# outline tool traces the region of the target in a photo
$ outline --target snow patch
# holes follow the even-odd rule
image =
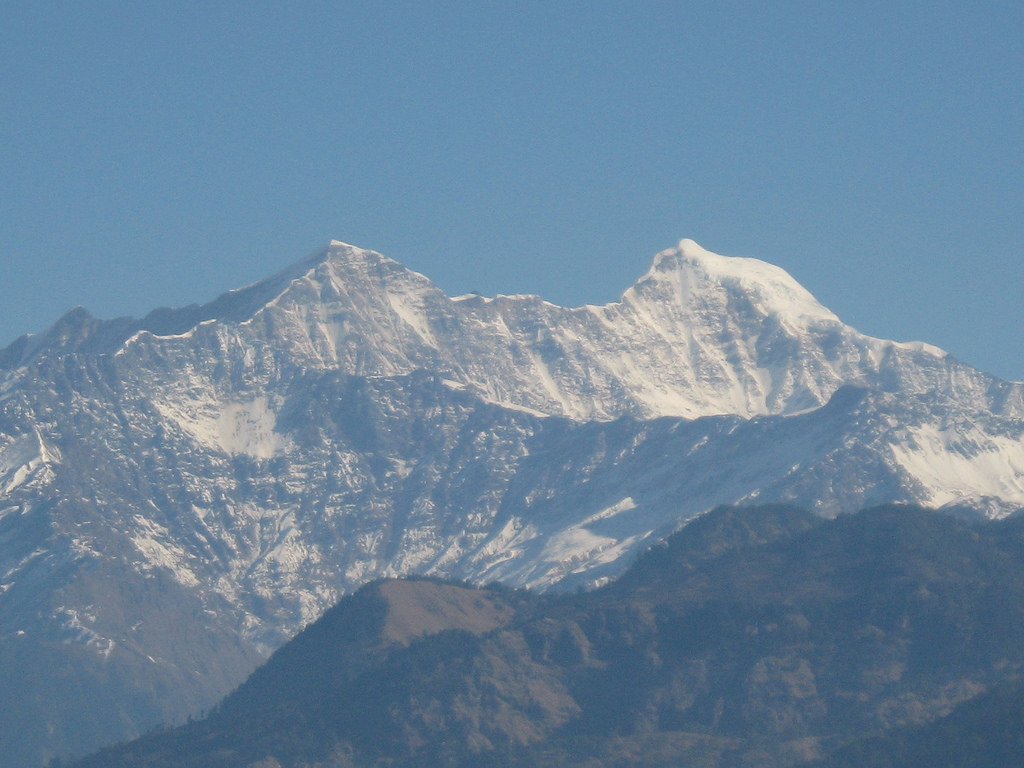
[[[424,341],[432,347],[439,348],[440,344],[432,332],[427,314],[419,302],[415,293],[398,294],[389,290],[387,297],[389,304],[396,315]]]
[[[723,256],[708,251],[692,240],[683,239],[677,249],[664,252],[657,257],[652,273],[657,274],[672,271],[682,265],[705,275],[713,281],[738,287],[760,302],[767,312],[784,318],[798,320],[802,324],[816,322],[840,323],[839,318],[817,301],[812,294],[782,268],[760,260],[751,258]]]
[[[893,346],[915,352],[927,354],[940,359],[947,356],[947,352],[940,348],[927,342],[917,341],[909,341],[907,342],[892,342]]]
[[[199,329],[219,322],[215,319],[208,319],[200,322],[191,328],[179,334],[175,334],[159,335],[144,329],[137,332],[125,340],[115,354],[116,357],[122,356],[127,350],[131,346],[144,339],[157,340],[180,340],[192,338]]]
[[[73,635],[69,641],[79,642],[95,650],[105,659],[109,658],[117,643],[112,639],[102,636],[89,626],[84,623],[79,611],[73,608],[58,607],[58,615],[63,617],[62,626]],[[85,614],[85,620],[91,623],[97,618],[93,615]]]
[[[502,527],[469,559],[471,563],[478,564],[486,561],[489,569],[501,563],[518,558],[523,554],[522,547],[527,543],[537,538],[540,534],[536,527],[531,524],[525,524],[523,520],[517,517],[513,517],[506,521]]]
[[[495,405],[507,410],[523,413],[530,416],[543,419],[550,418],[552,414],[523,405],[497,399],[484,396],[480,398],[493,405]]]
[[[58,461],[60,455],[55,449],[48,447],[38,430],[15,437],[0,437],[7,443],[0,442],[0,495],[6,495],[25,483],[34,475],[39,468]]]
[[[231,455],[246,455],[261,459],[269,459],[288,447],[289,441],[285,436],[275,432],[276,416],[266,397],[258,397],[248,401],[220,404],[213,401],[171,402],[153,403],[161,415],[173,422],[200,444]]]
[[[626,497],[615,504],[588,517],[579,524],[584,526],[619,515],[624,512],[636,509],[636,504],[632,497]]]
[[[583,573],[599,565],[617,561],[642,541],[650,536],[651,532],[640,533],[620,539],[599,535],[579,524],[570,527],[548,538],[539,556],[533,560],[531,571],[537,575],[527,579],[525,585],[530,588],[538,588],[552,585],[570,575]]]
[[[173,540],[167,528],[152,520],[137,514],[132,517],[136,528],[128,536],[144,559],[139,565],[143,571],[158,568],[168,569],[178,582],[189,587],[196,587],[201,583],[192,570],[187,565],[188,556],[184,549]]]
[[[908,440],[891,446],[893,457],[904,471],[924,486],[927,495],[926,504],[940,506],[984,496],[996,496],[1007,502],[1024,505],[1024,440],[1001,436],[987,435],[977,428],[961,429],[941,429],[932,425],[924,425],[908,430]]]

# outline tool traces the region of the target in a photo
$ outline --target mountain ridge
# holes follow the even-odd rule
[[[783,270],[755,259],[718,256],[685,239],[679,247],[658,253],[650,269],[616,301],[602,306],[560,307],[537,297],[448,297],[427,278],[378,253],[335,241],[325,250],[251,286],[181,310],[158,310],[141,320],[92,321],[83,349],[128,354],[131,344],[153,344],[222,327],[226,335],[252,340],[267,333],[285,334],[294,356],[310,367],[339,367],[355,375],[396,375],[420,368],[443,371],[493,403],[579,419],[612,419],[628,413],[639,417],[790,413],[822,405],[840,383],[865,383],[902,371],[907,357],[921,370],[946,371],[973,388],[995,386],[1015,411],[1024,414],[1024,386],[983,375],[985,382],[966,382],[974,373],[927,343],[875,340],[844,325]],[[36,340],[18,341],[0,355],[23,365],[49,337],[61,338],[64,319]],[[473,361],[506,359],[492,371]],[[268,326],[257,332],[246,332],[253,325]],[[933,380],[920,386],[942,386]]]

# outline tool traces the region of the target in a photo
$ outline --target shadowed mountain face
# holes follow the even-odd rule
[[[949,715],[927,724],[903,727],[873,738],[858,740],[842,748],[812,768],[1001,768],[1020,764],[1024,756],[1024,685],[1016,682],[995,688],[956,707]]]
[[[969,710],[1006,712],[1001,686],[1018,679],[1024,663],[1024,527],[1017,521],[971,524],[916,508],[882,507],[828,521],[792,508],[716,509],[648,552],[616,582],[594,592],[545,596],[428,581],[377,582],[358,591],[288,643],[205,720],[98,754],[76,768],[251,768],[255,766],[587,766],[791,766],[831,758],[838,767],[848,755],[866,754],[865,737],[903,738],[915,728],[947,729]],[[1019,739],[1000,752],[1021,757]]]
[[[427,279],[380,254],[339,243],[267,280],[200,306],[154,312],[145,318],[101,321],[75,309],[39,336],[25,337],[0,353],[0,677],[7,690],[27,692],[18,707],[0,707],[0,768],[38,765],[51,756],[79,752],[199,713],[240,682],[262,659],[347,594],[372,580],[410,574],[547,589],[593,588],[622,573],[640,551],[719,504],[787,502],[830,516],[892,501],[955,508],[965,516],[999,517],[1024,504],[1024,389],[960,364],[929,345],[872,339],[846,326],[782,270],[755,260],[721,257],[686,241],[662,254],[620,301],[601,307],[564,308],[531,296],[448,298]]]

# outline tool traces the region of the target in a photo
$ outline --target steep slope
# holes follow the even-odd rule
[[[54,754],[95,746],[208,707],[261,659],[344,595],[375,578],[415,573],[543,588],[591,586],[617,574],[647,545],[718,503],[794,501],[826,515],[891,501],[917,502],[999,517],[1024,504],[1024,411],[1022,389],[961,365],[931,347],[870,339],[843,325],[783,271],[755,260],[720,257],[688,241],[662,254],[620,301],[605,307],[560,308],[534,297],[448,298],[425,278],[378,254],[339,243],[270,279],[204,305],[104,323],[74,310],[43,335],[21,339],[0,355],[0,672],[17,690],[53,691],[66,658],[78,677],[62,698],[39,694],[39,729],[26,728],[14,709],[0,709],[0,733],[17,735],[18,745],[0,751],[0,767],[32,765]],[[91,706],[107,690],[110,718],[98,724]]]
[[[1018,677],[1024,663],[1024,567],[1017,555],[1020,527],[973,526],[921,509],[882,507],[827,522],[793,508],[716,509],[647,554],[620,580],[597,592],[568,596],[532,597],[439,584],[390,582],[363,589],[289,643],[205,721],[100,753],[79,768],[231,768],[247,766],[608,766],[613,765],[788,766],[850,751],[849,740],[933,722],[990,688]],[[387,621],[419,622],[413,590],[425,590],[446,608],[433,612],[432,630],[402,644],[384,642]],[[1022,755],[1019,738],[1008,748],[1018,761]]]

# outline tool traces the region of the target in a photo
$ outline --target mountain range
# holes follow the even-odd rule
[[[1024,505],[1024,386],[978,372],[930,345],[873,339],[845,325],[784,271],[754,259],[722,257],[686,240],[657,256],[647,272],[612,305],[562,308],[532,296],[448,297],[426,278],[375,252],[339,243],[265,281],[201,305],[104,322],[74,309],[41,334],[23,337],[0,352],[0,680],[0,768],[38,765],[51,756],[78,753],[202,711],[236,686],[270,653],[339,600],[374,579],[412,574],[562,591],[606,585],[644,551],[697,516],[721,504],[793,503],[827,517],[891,502],[921,504],[976,518],[1002,518]]]

